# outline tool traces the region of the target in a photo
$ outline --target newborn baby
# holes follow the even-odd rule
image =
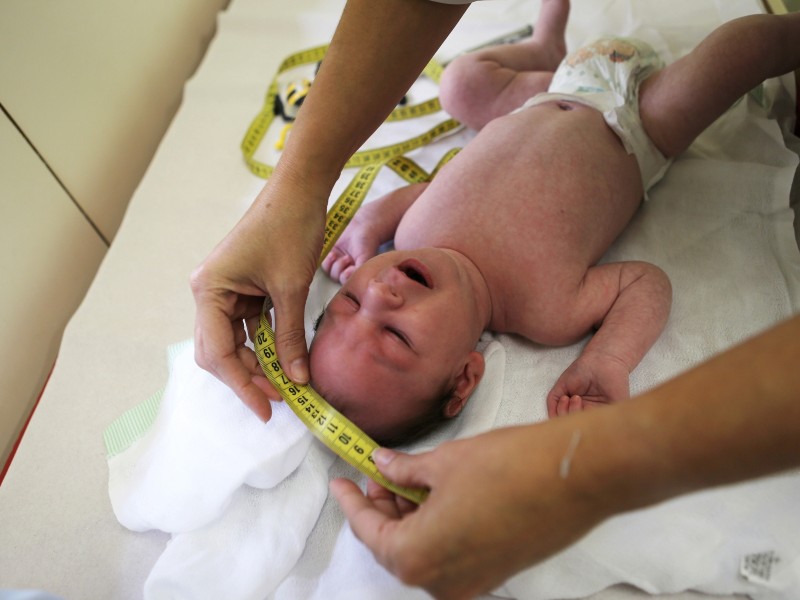
[[[629,397],[629,375],[663,330],[671,306],[671,286],[665,273],[652,264],[640,262],[597,263],[637,211],[645,190],[662,176],[670,162],[649,138],[639,117],[638,93],[641,82],[661,64],[650,48],[635,41],[603,40],[564,60],[552,83],[570,78],[581,62],[600,61],[616,85],[604,94],[592,79],[592,95],[570,94],[550,86],[550,93],[535,96],[520,109],[490,122],[430,183],[406,186],[362,207],[322,265],[327,273],[344,284],[323,312],[311,350],[311,383],[339,410],[382,444],[394,444],[424,432],[442,419],[458,415],[483,375],[483,356],[474,349],[483,330],[514,333],[544,345],[569,345],[595,332],[577,360],[559,377],[547,398],[550,417]],[[379,245],[393,239],[396,251],[376,255]]]

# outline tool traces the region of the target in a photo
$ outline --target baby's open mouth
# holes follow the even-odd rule
[[[431,276],[427,268],[420,262],[414,259],[410,259],[401,263],[401,264],[396,268],[413,281],[430,289],[434,288]]]

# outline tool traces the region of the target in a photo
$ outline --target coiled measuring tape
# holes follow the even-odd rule
[[[323,59],[328,49],[328,44],[291,54],[281,63],[275,76],[269,86],[262,109],[251,123],[240,145],[245,161],[252,173],[266,179],[272,174],[274,167],[256,159],[255,155],[276,116],[275,111],[275,99],[279,92],[279,76],[286,71],[305,65],[317,63]],[[343,168],[361,167],[370,164],[386,161],[421,147],[459,128],[461,124],[453,119],[448,118],[431,129],[407,140],[383,147],[355,152]],[[415,118],[435,113],[442,109],[438,98],[433,98],[418,104],[396,107],[386,120],[391,122]],[[421,73],[438,84],[444,66],[432,59]]]
[[[256,159],[255,154],[275,118],[275,100],[279,93],[279,76],[287,71],[298,67],[321,62],[330,46],[326,44],[295,53],[283,60],[269,86],[262,109],[253,119],[240,145],[247,167],[256,175],[266,179],[272,174],[274,167]],[[360,167],[370,163],[386,161],[409,152],[459,128],[460,124],[452,119],[447,119],[430,130],[410,139],[384,147],[356,152],[343,168]],[[396,107],[385,121],[392,122],[419,117],[435,113],[442,109],[438,98],[433,98],[418,104]],[[506,35],[501,36],[465,51],[462,54],[497,45],[513,43],[530,36],[533,31],[532,26],[528,25]],[[436,83],[439,82],[445,65],[434,59],[429,62],[421,73]]]

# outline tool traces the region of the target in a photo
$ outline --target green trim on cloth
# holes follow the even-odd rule
[[[140,404],[128,410],[115,420],[104,430],[103,437],[108,459],[127,449],[145,433],[155,421],[164,392],[162,389]]]
[[[107,458],[111,458],[124,451],[145,434],[154,422],[158,413],[165,388],[163,388],[145,401],[128,410],[116,419],[104,430],[103,435]],[[193,339],[188,339],[167,346],[167,356],[168,366],[171,373],[176,358],[185,348],[193,343]]]

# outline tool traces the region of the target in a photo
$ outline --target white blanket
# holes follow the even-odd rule
[[[229,391],[191,363],[191,350],[184,348],[175,361],[157,420],[147,435],[121,454],[109,459],[111,499],[120,522],[133,530],[160,529],[174,535],[152,571],[145,590],[148,598],[398,598],[426,598],[423,592],[406,588],[381,568],[354,537],[327,492],[328,477],[360,477],[310,439],[285,407],[276,407],[274,420],[266,427],[245,410]],[[772,81],[737,104],[676,161],[605,260],[643,259],[661,266],[673,281],[675,301],[666,331],[631,377],[632,393],[641,392],[800,309],[800,263],[788,197],[798,158],[784,147],[781,128],[791,124],[772,119],[789,105],[786,81]],[[800,512],[794,507],[800,495],[800,475],[789,474],[694,495],[610,520],[572,548],[515,577],[494,593],[501,597],[532,599],[585,597],[615,583],[628,583],[655,594],[695,588],[709,593],[746,593],[755,598],[800,598]],[[487,375],[462,416],[411,450],[418,450],[445,438],[476,433],[491,427],[546,419],[545,394],[562,370],[578,355],[582,344],[560,349],[542,348],[512,336],[486,336]],[[471,134],[463,131],[410,156],[429,169],[445,148],[467,142]],[[307,308],[308,321],[336,286],[318,276]],[[633,16],[615,33],[660,38]],[[379,179],[370,198],[402,182],[388,173]],[[680,34],[665,32],[660,45],[680,55]]]
[[[143,437],[127,450],[109,459],[111,504],[120,523],[136,532],[157,529],[175,534],[154,568],[145,586],[145,598],[266,598],[276,591],[298,561],[327,496],[328,472],[335,456],[319,443],[283,402],[274,405],[272,419],[265,426],[226,387],[194,363],[192,342],[179,344],[156,421]],[[484,386],[477,391],[481,401],[470,405],[465,418],[453,423],[447,432],[427,440],[428,446],[445,437],[472,435],[488,429],[495,419],[503,385],[491,389]],[[502,381],[506,357],[500,343],[483,344],[489,382]],[[339,561],[355,550],[350,534],[341,534],[347,549],[334,554]]]

